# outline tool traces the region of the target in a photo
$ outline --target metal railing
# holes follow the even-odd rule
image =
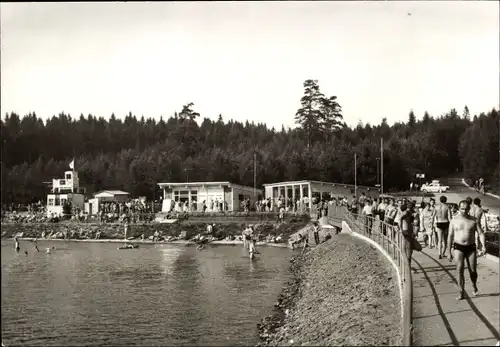
[[[412,346],[413,320],[413,293],[412,274],[410,264],[407,257],[404,245],[406,241],[403,235],[397,227],[381,221],[375,217],[351,213],[345,206],[338,206],[329,210],[328,217],[331,224],[340,219],[344,220],[350,228],[351,231],[369,238],[381,246],[394,262],[400,275],[402,289],[403,329],[403,346]]]

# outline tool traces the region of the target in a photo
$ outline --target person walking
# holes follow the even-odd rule
[[[475,242],[476,232],[481,242],[481,251],[485,251],[485,236],[480,224],[475,218],[469,215],[470,207],[466,201],[461,201],[459,205],[459,214],[452,219],[450,226],[450,232],[448,236],[448,249],[449,257],[455,259],[457,274],[457,281],[459,288],[459,295],[456,300],[463,300],[465,296],[464,260],[468,266],[470,276],[473,287],[473,294],[475,297],[478,293],[477,280],[478,276],[477,271],[477,246]],[[452,248],[454,252],[452,255]]]
[[[434,201],[432,198],[425,206],[422,212],[422,216],[421,229],[425,234],[424,239],[426,247],[433,248],[436,246],[435,235],[436,234],[435,229],[433,223],[434,211],[435,213]]]
[[[447,246],[448,232],[451,219],[451,212],[447,204],[447,198],[444,196],[440,196],[440,204],[435,208],[434,217],[434,225],[437,232],[437,246],[439,255],[438,258],[441,259],[444,257],[446,257],[445,252]]]
[[[314,239],[317,246],[320,242],[319,231],[320,227],[317,221],[315,221],[313,225],[314,229],[313,231]]]

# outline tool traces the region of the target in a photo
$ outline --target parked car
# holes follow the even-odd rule
[[[449,186],[442,185],[439,181],[435,180],[430,183],[427,183],[422,185],[421,190],[423,192],[430,192],[435,193],[440,192],[438,193],[446,192],[449,190]]]

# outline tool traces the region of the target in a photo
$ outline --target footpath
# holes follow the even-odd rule
[[[436,249],[423,248],[422,252],[413,252],[412,267],[418,271],[413,276],[413,346],[495,346],[500,339],[500,282],[498,257],[496,260],[482,257],[478,258],[478,285],[479,293],[477,297],[472,296],[472,289],[468,269],[465,270],[466,299],[457,301],[458,291],[455,280],[456,276],[455,265],[447,259],[438,259],[438,254]]]

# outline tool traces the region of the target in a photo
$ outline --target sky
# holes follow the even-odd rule
[[[294,118],[304,91],[303,84],[306,79],[317,79],[322,93],[337,96],[347,125],[355,126],[359,121],[378,125],[385,116],[390,123],[407,120],[411,108],[420,119],[426,111],[436,117],[456,107],[460,115],[466,104],[473,115],[499,106],[499,4],[495,1],[397,1],[350,2],[330,1],[304,2],[222,2],[0,3],[1,75],[1,114],[13,112],[24,115],[32,111],[45,120],[64,111],[74,117],[91,114],[108,118],[113,113],[120,119],[130,112],[148,118],[170,117],[190,101],[203,118],[216,119],[221,113],[224,120],[251,121],[277,127],[295,127]]]

